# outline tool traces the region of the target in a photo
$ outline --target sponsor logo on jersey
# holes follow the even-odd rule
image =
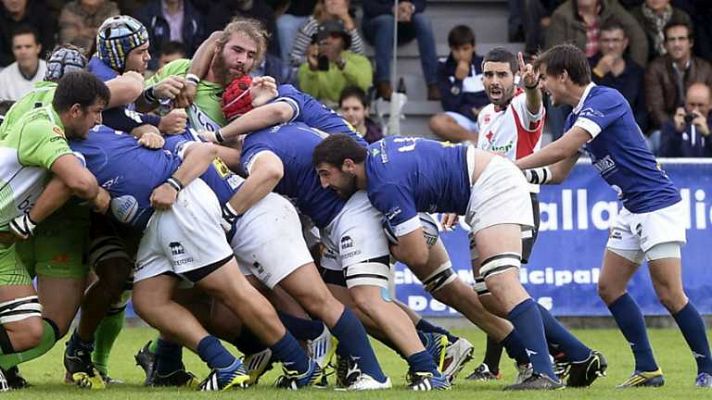
[[[590,107],[584,109],[579,113],[579,117],[594,117],[601,118],[605,117],[603,113]]]
[[[606,155],[606,156],[600,159],[595,161],[593,165],[602,175],[604,175],[612,170],[616,167],[615,161],[611,157],[610,155]]]
[[[56,126],[55,125],[52,129],[52,132],[56,135],[62,137],[60,138],[65,138],[65,136],[64,132],[60,127]]]

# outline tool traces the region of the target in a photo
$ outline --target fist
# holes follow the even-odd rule
[[[180,94],[181,90],[185,87],[185,80],[183,77],[173,76],[169,76],[154,86],[154,95],[159,99],[173,99]]]
[[[181,133],[186,130],[187,119],[187,115],[184,109],[173,109],[167,114],[161,118],[158,128],[160,132],[167,134],[174,134]]]

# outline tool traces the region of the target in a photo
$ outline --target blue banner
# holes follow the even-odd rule
[[[588,163],[578,163],[564,184],[543,186],[539,197],[541,221],[540,232],[529,263],[520,270],[520,279],[531,296],[558,316],[608,316],[609,312],[597,294],[597,285],[610,222],[620,208],[615,193]],[[688,210],[687,227],[687,243],[682,249],[683,280],[687,294],[701,313],[712,314],[712,276],[706,275],[712,268],[712,258],[706,251],[712,249],[712,160],[671,160],[661,160],[665,170],[680,190],[684,203]],[[398,263],[395,275],[397,298],[424,316],[458,316],[457,312],[438,302],[426,293],[419,282],[408,269]],[[467,282],[472,283],[467,235],[469,228],[462,223],[454,231],[440,232],[455,270]],[[657,299],[645,263],[630,282],[629,292],[641,307],[644,315],[663,315],[668,314]]]

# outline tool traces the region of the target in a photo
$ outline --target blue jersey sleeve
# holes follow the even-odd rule
[[[392,227],[396,236],[403,236],[420,227],[415,200],[410,192],[404,186],[396,184],[384,184],[373,190],[369,190],[369,198],[375,208],[384,214],[384,216]]]
[[[277,102],[279,101],[284,102],[290,106],[293,111],[293,115],[289,122],[293,122],[299,118],[305,105],[305,98],[304,94],[297,90],[294,86],[286,84],[287,85],[280,85],[278,88],[278,97],[272,101]]]
[[[582,106],[582,109],[573,123],[573,126],[580,127],[589,133],[594,140],[599,133],[620,118],[629,108],[627,101],[617,92],[613,91],[606,91],[594,96],[589,96]]]
[[[254,140],[249,140],[253,137],[249,135],[243,144],[243,148],[241,153],[240,162],[241,166],[247,174],[249,174],[251,166],[255,159],[257,155],[263,152],[269,152],[274,153],[274,150],[266,143],[262,141]]]

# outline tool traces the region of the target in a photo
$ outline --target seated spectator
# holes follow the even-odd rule
[[[339,112],[368,143],[372,143],[383,138],[382,130],[378,123],[369,118],[369,102],[365,91],[359,87],[351,86],[345,88],[341,93],[339,101]]]
[[[630,57],[641,66],[647,65],[648,46],[644,31],[632,16],[614,0],[568,0],[557,8],[552,15],[551,22],[546,34],[546,48],[550,48],[557,44],[566,43],[572,43],[585,52],[588,57],[592,57],[598,52],[600,27],[611,19],[615,19],[623,26],[630,43]]]
[[[108,0],[75,0],[66,4],[61,11],[59,19],[59,42],[65,44],[71,44],[81,48],[88,52],[93,46],[99,26],[108,18],[114,16],[119,15],[119,9],[115,2]]]
[[[51,17],[50,14],[44,11],[44,3],[40,0],[2,0],[2,9],[0,9],[0,68],[4,67],[10,64],[14,61],[12,48],[12,39],[14,31],[20,26],[24,25],[28,25],[35,29],[39,36],[39,41],[42,47],[46,51],[51,50],[54,46],[57,27],[56,20]]]
[[[698,82],[690,85],[686,93],[685,107],[678,107],[672,121],[665,122],[661,130],[661,141],[660,156],[669,157],[712,157],[712,116],[710,112],[712,108],[710,95],[711,95],[710,87],[704,83]]]
[[[592,80],[597,84],[614,88],[620,92],[628,101],[634,113],[636,121],[644,133],[647,129],[647,114],[643,88],[644,76],[644,69],[633,61],[626,53],[629,41],[621,24],[613,19],[600,27],[599,52],[588,60],[592,69]]]
[[[270,6],[265,1],[253,0],[216,0],[211,2],[209,8],[205,14],[206,32],[210,33],[222,29],[235,17],[250,18],[260,21],[271,37],[267,50],[268,53],[278,57],[280,56],[279,41],[276,25],[274,12]]]
[[[318,0],[313,14],[299,30],[294,40],[292,50],[290,54],[291,65],[297,67],[305,62],[306,51],[319,25],[325,21],[331,19],[340,20],[343,24],[346,31],[351,38],[351,45],[350,50],[355,53],[365,55],[362,40],[359,34],[355,20],[350,12],[348,0]]]
[[[33,89],[35,83],[43,80],[47,69],[45,61],[40,59],[40,54],[42,50],[42,46],[38,40],[38,35],[32,27],[28,26],[21,26],[15,32],[12,39],[13,43],[13,55],[17,61],[8,66],[0,72],[0,100],[10,100],[15,101],[22,97]]]
[[[438,67],[438,83],[442,97],[442,107],[445,112],[434,115],[430,121],[430,128],[440,139],[457,142],[470,140],[476,142],[478,130],[477,125],[477,117],[480,111],[489,101],[482,83],[482,66],[483,58],[475,53],[475,35],[469,27],[462,25],[453,28],[448,34],[448,43],[451,51],[449,56],[445,59],[440,60]]]
[[[400,1],[395,7],[393,0],[363,0],[363,7],[364,13],[362,27],[366,40],[375,47],[375,59],[376,63],[375,82],[378,96],[389,101],[393,90],[391,83],[391,62],[393,58],[394,26],[397,21],[398,45],[407,43],[417,38],[419,53],[423,75],[428,89],[427,100],[441,100],[441,95],[437,83],[437,56],[434,36],[431,21],[424,13],[426,5],[426,0],[410,0]]]
[[[151,0],[138,14],[139,21],[147,28],[150,38],[150,50],[151,55],[163,54],[163,47],[172,42],[182,43],[185,55],[191,57],[206,36],[204,28],[204,17],[195,9],[190,0]],[[149,63],[149,69],[156,69],[159,60],[153,59]]]
[[[646,0],[643,4],[633,9],[631,13],[641,26],[645,32],[648,40],[648,61],[665,54],[665,45],[663,29],[666,25],[672,22],[685,24],[691,26],[691,21],[689,16],[685,12],[670,5],[670,0]]]
[[[312,14],[316,4],[316,0],[310,0],[294,1],[284,0],[281,2],[286,2],[286,8],[282,14],[275,6],[275,11],[278,16],[276,22],[278,33],[280,53],[280,58],[284,63],[288,63],[293,46],[294,40],[299,30],[307,21]]]
[[[183,43],[176,41],[171,41],[164,44],[161,48],[158,63],[158,69],[171,62],[178,59],[187,58],[188,56],[186,53]],[[149,69],[150,67],[150,61],[149,63]]]
[[[320,25],[314,38],[314,42],[308,47],[307,61],[300,66],[298,73],[301,90],[311,95],[331,107],[336,106],[342,90],[348,86],[357,86],[366,91],[372,82],[372,72],[369,60],[364,56],[349,51],[351,37],[346,31],[343,24],[340,20],[328,20]]]
[[[679,23],[670,23],[664,29],[666,54],[652,61],[646,72],[645,81],[645,95],[648,111],[651,115],[652,129],[658,129],[665,123],[671,120],[677,109],[683,105],[687,87],[694,82],[702,82],[708,85],[712,85],[712,68],[709,63],[692,55],[693,38],[691,28],[687,25]]]

